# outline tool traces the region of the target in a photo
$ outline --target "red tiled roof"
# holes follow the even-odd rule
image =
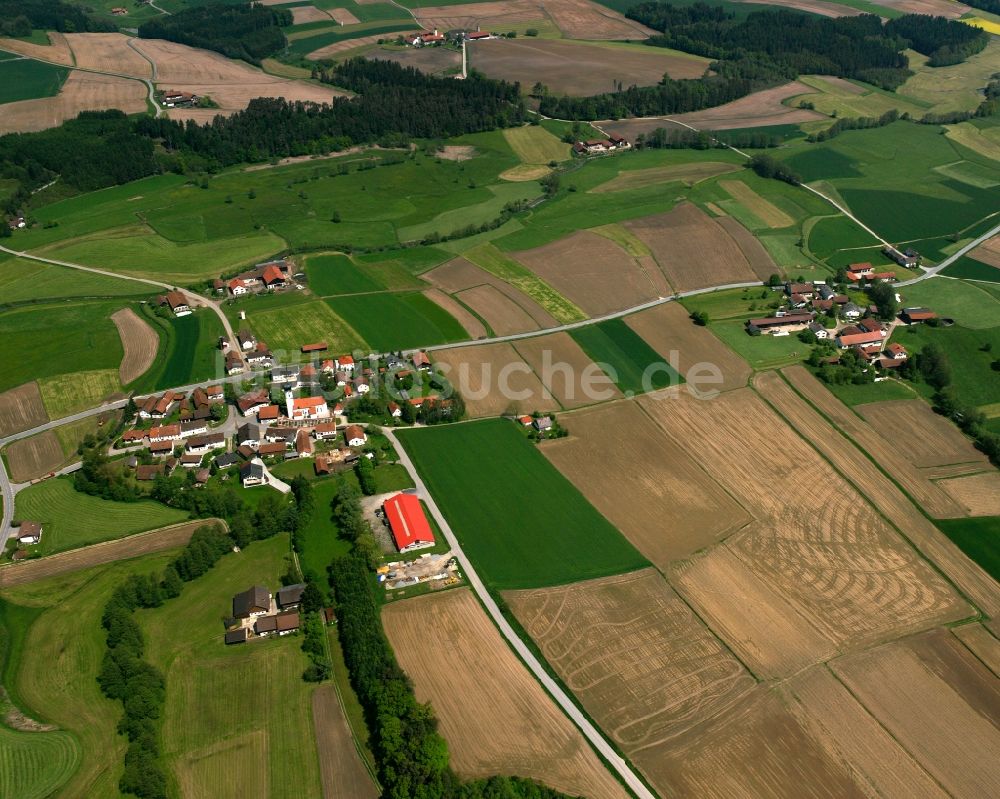
[[[323,351],[327,349],[327,342],[317,342],[319,343],[314,343],[302,345],[301,350],[304,353]]]
[[[293,409],[299,409],[316,408],[327,403],[324,397],[308,397],[307,398],[295,399],[292,404]]]
[[[263,269],[262,279],[265,284],[269,284],[273,282],[284,281],[284,276],[281,271],[275,265],[268,265]]]
[[[262,408],[258,411],[258,420],[273,420],[278,418],[280,413],[280,408],[276,405],[269,405]]]

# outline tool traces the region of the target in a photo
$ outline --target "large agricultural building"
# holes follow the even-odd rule
[[[383,505],[394,543],[401,553],[434,546],[435,538],[419,500],[415,495],[400,493],[387,500]]]

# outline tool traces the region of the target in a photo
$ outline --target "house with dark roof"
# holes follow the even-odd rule
[[[243,464],[240,468],[240,476],[243,487],[253,487],[267,484],[266,481],[263,464],[257,463],[251,461]]]
[[[276,600],[278,608],[282,610],[298,607],[301,602],[306,586],[305,584],[295,584],[283,587],[278,591]]]
[[[249,639],[249,628],[242,627],[237,629],[228,631],[225,633],[224,642],[227,645],[242,643],[246,643]]]
[[[235,438],[235,443],[237,447],[245,445],[255,449],[259,445],[261,436],[261,427],[257,424],[252,422],[248,422],[238,427]]]
[[[43,532],[43,526],[41,523],[32,521],[22,521],[18,529],[17,538],[20,545],[33,545],[39,543]]]
[[[900,320],[909,325],[922,323],[937,318],[937,314],[926,307],[909,307],[903,309],[899,314]]]
[[[233,452],[228,452],[220,455],[215,458],[215,464],[218,469],[223,469],[228,468],[240,462],[239,456]]]
[[[263,615],[269,612],[271,607],[272,597],[266,587],[257,585],[250,588],[245,591],[235,595],[232,600],[233,614],[234,618],[243,619]]]

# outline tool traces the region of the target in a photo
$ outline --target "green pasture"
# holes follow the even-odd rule
[[[710,328],[723,342],[744,359],[756,370],[777,368],[800,362],[809,355],[810,347],[802,342],[794,335],[779,337],[769,335],[751,336],[746,332],[745,320],[724,320],[717,322],[710,322]]]
[[[0,725],[0,795],[28,799],[46,799],[68,780],[78,766],[80,757],[79,747],[72,735],[64,731],[41,732],[16,732]]]
[[[298,352],[303,344],[325,341],[332,352],[352,352],[357,349],[366,349],[367,345],[363,336],[342,317],[335,313],[330,304],[321,300],[311,300],[294,305],[294,309],[280,306],[271,310],[255,311],[251,306],[247,311],[249,325],[259,339],[265,342],[275,354],[279,351]]]
[[[0,104],[56,96],[70,71],[66,68],[26,58],[0,59]]]
[[[311,696],[315,686],[300,679],[308,663],[298,635],[257,640],[241,646],[224,646],[224,619],[232,613],[232,596],[254,585],[263,585],[273,592],[281,585],[280,576],[288,569],[289,539],[284,533],[224,556],[209,573],[185,585],[182,595],[156,609],[139,611],[136,617],[146,636],[148,660],[165,673],[167,688],[162,734],[164,755],[176,780],[197,795],[218,796],[229,793],[234,773],[239,773],[239,783],[250,793],[275,797],[320,796],[319,766],[311,710]]]
[[[890,379],[879,383],[851,384],[823,384],[845,404],[851,407],[867,403],[886,401],[919,399],[920,395],[904,381],[894,379]]]
[[[310,32],[302,31],[302,38],[292,38],[289,43],[288,51],[289,55],[304,58],[316,50],[345,40],[382,34],[388,35],[412,31],[416,26],[413,19],[404,17],[397,9],[397,20],[381,19],[355,25],[341,26],[331,20],[331,24],[318,32]],[[297,37],[294,32],[291,37]]]
[[[1000,517],[988,517],[945,520],[936,520],[936,524],[965,554],[978,564],[996,580],[1000,580]]]
[[[820,218],[808,228],[807,245],[810,252],[817,257],[825,259],[843,250],[857,250],[857,260],[870,261],[880,253],[879,244],[875,238],[846,217],[839,215]]]
[[[943,270],[942,274],[952,277],[963,278],[979,281],[986,281],[1000,283],[1000,269],[991,265],[981,262],[969,256],[964,256]]]
[[[23,258],[15,258],[3,263],[0,273],[0,305],[49,299],[114,297],[123,296],[148,295],[151,287],[140,283],[38,262]]]
[[[768,287],[759,286],[751,288],[721,290],[685,298],[679,300],[685,309],[691,312],[700,311],[707,313],[712,321],[731,319],[745,320],[751,317],[768,315],[772,309],[779,307],[784,301],[785,297],[783,288],[773,290]]]
[[[537,181],[516,182],[487,186],[491,196],[482,201],[445,211],[432,219],[417,225],[399,228],[398,235],[401,242],[418,241],[434,233],[446,236],[462,230],[471,225],[478,226],[492,221],[499,217],[504,207],[511,202],[526,201],[536,198],[542,193]]]
[[[184,521],[189,514],[148,500],[128,503],[105,500],[75,491],[70,478],[53,478],[24,489],[17,494],[15,504],[16,519],[41,522],[45,528],[37,550],[44,555],[114,539]]]
[[[628,396],[683,383],[683,379],[665,360],[664,356],[654,350],[621,319],[615,319],[575,329],[570,332],[571,337],[577,342],[589,357],[614,379],[619,389]]]
[[[541,587],[624,572],[649,565],[624,537],[555,469],[511,421],[499,419],[456,425],[448,425],[401,431],[397,434],[464,548],[482,574],[497,589]]]
[[[371,265],[389,270],[402,269],[412,274],[421,274],[444,262],[452,257],[451,253],[445,250],[430,246],[422,246],[401,249],[388,252],[378,252],[355,256],[354,260],[360,264]],[[387,282],[387,287],[394,288],[403,288],[406,286],[398,286]]]
[[[341,480],[334,478],[325,478],[313,482],[313,492],[315,509],[312,517],[304,529],[298,533],[301,539],[302,551],[300,555],[300,564],[303,572],[325,576],[327,568],[334,558],[347,553],[350,549],[350,542],[338,536],[338,532],[331,519],[331,504]]]
[[[385,292],[338,297],[326,300],[327,304],[376,350],[386,352],[466,340],[469,334],[449,313],[419,292],[402,293]]]
[[[371,270],[359,266],[344,254],[310,255],[306,261],[306,270],[311,291],[318,296],[326,296],[381,291],[386,287],[374,277]]]
[[[121,301],[82,301],[22,306],[0,313],[0,388],[4,390],[32,380],[77,372],[119,368],[123,352],[120,337],[110,315],[125,304]]]
[[[984,329],[1000,326],[1000,300],[996,296],[972,283],[964,281],[937,277],[898,289],[905,306],[925,306],[930,307],[942,316],[953,318],[964,327],[974,329]]]

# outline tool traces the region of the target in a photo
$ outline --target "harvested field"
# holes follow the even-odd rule
[[[754,274],[763,281],[767,281],[771,275],[781,271],[770,254],[758,238],[754,235],[737,220],[728,216],[722,216],[716,221],[733,239],[747,259]]]
[[[504,295],[528,315],[533,322],[532,327],[522,328],[526,330],[553,327],[558,324],[554,317],[532,298],[510,284],[463,258],[457,258],[422,275],[426,279],[446,292],[455,293],[471,288],[484,285],[492,286],[495,290]],[[496,330],[492,319],[471,302],[466,302]],[[502,320],[498,318],[497,322],[502,324]]]
[[[129,45],[131,38],[119,33],[70,33],[65,36],[75,58],[75,64],[82,68],[143,78],[153,78],[151,64]]]
[[[591,189],[589,193],[602,193],[626,191],[673,182],[681,182],[690,187],[699,182],[718,175],[740,170],[739,165],[721,162],[704,161],[671,165],[619,172],[616,177]]]
[[[663,285],[659,274],[652,279],[636,259],[631,257],[612,240],[586,230],[582,230],[538,248],[511,254],[515,258],[590,316],[598,316],[632,307],[660,297]]]
[[[752,520],[751,516],[641,410],[636,402],[618,402],[580,411],[563,417],[572,436],[543,444],[540,451],[580,490],[595,507],[619,529],[644,556],[665,573],[669,565],[719,541]],[[620,444],[623,440],[630,442],[626,448]]]
[[[570,145],[560,140],[553,134],[541,126],[528,126],[509,128],[503,131],[504,138],[515,154],[524,164],[535,165],[547,165],[553,161],[563,161],[568,159],[571,153]]]
[[[606,732],[627,754],[667,744],[699,721],[724,712],[756,684],[752,676],[695,615],[653,568],[635,572],[551,588],[504,592],[504,599],[557,673]]]
[[[18,432],[36,427],[49,421],[37,383],[32,381],[0,394],[0,437],[5,437]]]
[[[666,745],[636,752],[631,759],[646,775],[663,796],[696,797],[727,799],[734,797],[786,797],[790,799],[825,799],[832,796],[850,799],[866,795],[830,750],[829,742],[812,731],[792,713],[778,694],[763,685],[746,693],[727,712],[718,714]]]
[[[448,72],[460,71],[461,65],[461,52],[452,49],[440,47],[423,47],[419,48],[407,47],[403,49],[387,49],[379,48],[372,51],[365,56],[370,59],[392,61],[406,67],[412,67],[430,75],[438,75]]]
[[[316,22],[328,22],[333,18],[333,14],[337,12],[343,12],[343,9],[337,9],[329,14],[313,6],[290,7],[293,19],[293,25],[298,25]],[[358,21],[351,15],[355,23]]]
[[[526,164],[520,164],[516,166],[506,170],[499,175],[500,179],[516,182],[534,181],[546,176],[553,170],[549,166]]]
[[[995,675],[990,672],[946,630],[936,630],[905,641],[891,643],[871,651],[836,660],[830,665],[834,672],[868,710],[953,797],[978,797],[994,795],[1000,790],[1000,763],[995,755],[1000,749],[1000,693]]]
[[[795,390],[811,403],[825,416],[887,471],[917,503],[931,515],[940,518],[951,518],[962,515],[960,507],[945,492],[917,470],[910,461],[906,459],[896,444],[900,439],[895,436],[884,437],[839,400],[809,372],[803,366],[792,366],[781,371]]]
[[[6,38],[0,38],[0,49],[41,60],[48,61],[67,66],[73,66],[73,55],[68,43],[64,34],[53,31],[47,33],[51,45],[41,45],[16,39]]]
[[[682,392],[669,401],[651,395],[638,400],[660,426],[707,470],[758,521],[703,557],[674,568],[680,590],[755,672],[779,677],[830,657],[833,653],[867,645],[889,635],[898,635],[969,616],[972,609],[831,466],[752,391],[741,389],[723,394],[711,401],[696,401]],[[831,441],[832,446],[847,450],[834,433],[819,432],[782,410],[799,429]],[[773,372],[758,375],[759,390],[783,385],[788,395],[794,396]],[[810,474],[809,502],[801,502],[802,474]]]
[[[487,332],[483,323],[463,305],[451,296],[438,289],[429,289],[423,292],[426,297],[439,306],[456,319],[466,331],[472,339],[487,337]]]
[[[842,438],[833,426],[775,375],[765,381],[758,377],[757,388],[795,429],[806,432],[810,441],[839,472],[849,476],[881,515],[898,529],[904,532],[908,540],[969,596],[989,616],[1000,614],[1000,586],[930,522],[864,452],[854,447],[846,446]]]
[[[656,351],[669,358],[672,353],[676,353],[676,368],[685,378],[687,385],[690,389],[704,392],[725,391],[746,385],[751,373],[749,365],[726,346],[707,327],[695,325],[690,319],[686,310],[678,303],[672,302],[659,305],[625,317],[625,322]],[[704,368],[705,364],[714,365],[721,375],[721,382],[715,382],[714,375]]]
[[[828,2],[824,0],[781,0],[777,4],[771,0],[737,0],[737,2],[757,3],[774,6],[775,5],[833,18],[859,15],[866,12],[835,2]]]
[[[730,235],[711,218],[693,204],[683,202],[667,213],[644,217],[624,222],[623,226],[633,233],[647,245],[673,288],[677,292],[732,283],[756,281],[756,277],[750,267],[749,262]]]
[[[527,92],[538,81],[554,93],[561,95],[589,96],[610,91],[615,80],[626,86],[654,86],[667,74],[673,79],[700,78],[709,66],[709,60],[660,48],[614,47],[553,39],[494,39],[475,43],[468,48],[470,66],[492,78],[521,83],[522,89]]]
[[[159,345],[159,337],[154,329],[130,308],[124,308],[112,314],[111,318],[118,330],[123,345],[124,353],[119,370],[119,377],[122,385],[126,385],[144,374],[152,365],[155,359]]]
[[[326,683],[315,689],[312,698],[312,711],[324,798],[331,799],[346,797],[361,799],[378,799],[379,793],[371,777],[364,767],[356,751],[350,730],[334,684]]]
[[[540,0],[540,4],[565,37],[573,39],[600,40],[631,40],[644,39],[657,32],[625,17],[619,13],[589,0]]]
[[[795,221],[785,213],[755,192],[752,188],[742,181],[736,180],[723,180],[718,183],[731,197],[748,210],[768,228],[782,228],[792,226]]]
[[[952,0],[880,0],[879,5],[908,14],[920,14],[934,16],[940,16],[950,19],[957,19],[972,10],[969,6]]]
[[[628,795],[591,750],[579,732],[507,646],[469,589],[461,588],[395,603],[382,609],[386,633],[400,663],[412,679],[418,701],[432,703],[440,723],[440,731],[449,744],[453,766],[461,776],[473,778],[499,774],[527,776],[568,794],[622,798]]]
[[[345,39],[323,47],[309,53],[306,57],[313,60],[318,60],[327,58],[336,59],[338,55],[348,51],[377,45],[379,41],[396,35],[392,33],[380,33],[371,35]],[[400,33],[405,33],[405,29],[401,28]]]
[[[891,737],[824,665],[814,667],[792,679],[788,685],[812,728],[825,731],[831,744],[841,759],[857,769],[878,795],[896,799],[909,799],[916,796],[937,799],[944,799],[947,795],[896,740]]]
[[[58,126],[68,119],[74,118],[82,111],[95,110],[118,109],[128,114],[144,112],[146,108],[147,92],[144,84],[136,80],[76,71],[71,71],[58,96],[46,98],[13,102],[4,105],[4,113],[0,117],[0,134],[14,132],[31,132]]]
[[[514,343],[515,349],[540,378],[546,389],[565,408],[573,408],[618,398],[623,396],[611,380],[586,354],[567,332],[560,332],[543,336],[521,340]]]
[[[64,552],[0,567],[0,588],[22,585],[51,577],[121,560],[129,559],[185,545],[197,528],[219,520],[201,519],[166,527]]]
[[[669,118],[608,120],[595,123],[608,133],[617,133],[633,141],[640,133],[648,133],[658,128],[671,128],[671,118],[698,129],[719,130],[802,123],[825,118],[822,114],[810,110],[787,107],[781,103],[791,97],[812,92],[811,88],[799,82],[792,82],[781,86],[764,90],[713,108],[674,115]]]
[[[1000,516],[1000,472],[994,470],[986,473],[939,481],[937,485],[953,498],[967,516]]]
[[[489,324],[496,336],[504,335],[540,329],[536,322],[518,305],[494,286],[486,284],[468,289],[453,295],[471,308]]]
[[[15,483],[23,483],[38,478],[61,467],[65,458],[59,439],[54,431],[50,430],[43,433],[11,443],[4,452],[10,471],[10,480]]]
[[[326,13],[341,25],[350,25],[359,24],[360,20],[350,11],[344,8],[335,8],[333,9],[329,9]]]
[[[917,399],[861,404],[854,409],[887,438],[906,442],[905,447],[901,447],[901,453],[917,467],[931,467],[965,463],[976,463],[985,465],[988,461],[985,455],[977,450],[954,424],[934,411],[927,402]]]
[[[996,675],[1000,678],[1000,641],[981,624],[974,623],[953,628],[952,633],[985,665]]]
[[[537,376],[508,342],[440,350],[434,351],[433,358],[445,376],[458,388],[465,402],[468,415],[473,418],[497,416],[509,412],[526,413],[559,409],[559,404],[548,393]]]

